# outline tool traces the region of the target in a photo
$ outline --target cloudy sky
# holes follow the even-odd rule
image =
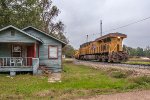
[[[58,18],[56,19],[63,21],[66,27],[65,30],[65,35],[69,38],[70,42],[71,45],[76,48],[79,48],[80,44],[86,42],[86,37],[87,33],[89,36],[89,40],[94,40],[94,39],[99,37],[101,35],[97,34],[100,33],[100,20],[103,20],[103,30],[104,32],[103,35],[108,33],[117,32],[127,34],[128,38],[124,40],[124,44],[128,46],[135,47],[145,47],[150,44],[150,19],[144,21],[127,27],[116,30],[111,30],[112,29],[120,27],[125,25],[145,18],[150,17],[150,0],[53,0],[53,4],[57,6],[60,9],[61,13],[60,13]],[[105,32],[105,31],[110,30],[112,31]]]

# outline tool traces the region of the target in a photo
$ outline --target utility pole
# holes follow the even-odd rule
[[[88,41],[88,34],[87,36],[87,43]]]
[[[102,38],[102,20],[100,20],[100,35]]]

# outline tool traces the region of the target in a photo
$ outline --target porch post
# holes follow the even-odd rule
[[[33,73],[34,75],[38,74],[39,62],[39,58],[32,58],[32,60],[33,64],[32,62],[33,69]]]
[[[37,50],[36,51],[37,45],[35,41],[34,46],[34,58],[36,58],[36,54]]]

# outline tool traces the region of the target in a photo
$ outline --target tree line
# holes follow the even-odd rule
[[[59,15],[60,11],[55,5],[53,5],[51,0],[0,0],[0,28],[2,28],[6,26],[11,25],[15,26],[21,29],[22,28],[29,26],[33,26],[45,32],[62,40],[66,42],[67,42],[67,40],[65,36],[63,35],[64,29],[64,25],[62,21],[56,21],[56,17]]]
[[[129,54],[129,56],[133,56],[144,57],[149,57],[150,59],[150,46],[148,46],[145,48],[144,49],[140,47],[135,48],[129,47],[124,45],[123,47],[125,51],[126,50],[127,50]]]
[[[144,49],[140,47],[135,48],[129,47],[125,45],[123,45],[124,52],[125,51],[127,51],[130,57],[149,57],[150,59],[150,46],[148,46],[145,48]],[[70,58],[73,57],[74,53],[75,53],[75,49],[70,45],[66,45],[63,49],[63,55],[67,55],[65,56]]]

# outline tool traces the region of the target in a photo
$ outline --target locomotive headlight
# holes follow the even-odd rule
[[[120,39],[119,35],[117,38]]]

